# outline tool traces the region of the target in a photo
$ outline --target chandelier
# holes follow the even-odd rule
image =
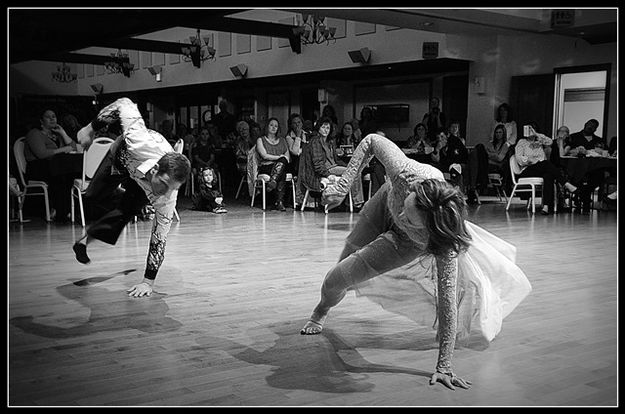
[[[122,52],[120,48],[116,53],[111,53],[112,60],[104,63],[105,67],[109,73],[113,74],[116,73],[122,73],[124,76],[129,77],[134,69],[134,64],[130,63],[129,59],[128,54]]]
[[[66,83],[76,81],[77,77],[77,73],[71,73],[71,68],[63,62],[62,66],[57,66],[57,71],[52,73],[52,79],[59,82]]]
[[[314,14],[302,14],[302,20],[298,30],[302,44],[306,45],[311,44],[320,44],[325,43],[329,45],[330,41],[336,42],[335,35],[336,31],[336,27],[328,27],[325,23],[326,18],[322,16]]]
[[[191,61],[195,67],[200,68],[201,62],[214,58],[216,51],[213,47],[210,46],[210,37],[208,36],[201,37],[199,28],[197,31],[197,35],[188,37],[191,45],[182,47],[183,59],[187,62]]]

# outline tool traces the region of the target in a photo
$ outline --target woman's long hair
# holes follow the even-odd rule
[[[497,149],[501,148],[501,147],[507,140],[507,131],[504,125],[505,124],[497,124],[493,131],[493,135],[492,140],[493,146]],[[497,130],[501,130],[503,131],[503,135],[501,140],[497,140],[497,133],[496,135]]]
[[[472,238],[468,233],[465,223],[467,212],[466,204],[463,193],[456,187],[444,181],[436,179],[427,179],[413,184],[411,190],[416,193],[416,208],[422,212],[425,226],[429,234],[429,239],[425,250],[431,254],[439,256],[451,253],[455,256],[468,249]]]

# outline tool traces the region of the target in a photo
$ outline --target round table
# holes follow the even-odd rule
[[[616,171],[618,161],[616,157],[578,157],[564,156],[560,158],[561,166],[567,171],[570,183],[577,184],[583,181],[584,177],[591,171],[602,169],[615,169]]]

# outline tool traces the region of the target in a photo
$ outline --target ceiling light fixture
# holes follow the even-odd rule
[[[62,65],[57,67],[57,71],[52,73],[52,79],[59,82],[63,83],[67,83],[71,82],[76,81],[77,77],[77,73],[71,73],[71,68],[63,62]]]
[[[127,53],[122,53],[121,48],[115,53],[111,53],[112,60],[105,62],[105,67],[109,73],[113,74],[116,73],[122,73],[124,76],[129,77],[134,69],[134,64],[130,63],[130,61]]]
[[[314,14],[302,14],[296,33],[300,35],[301,43],[305,45],[314,44],[321,44],[325,43],[329,45],[330,41],[336,42],[335,35],[336,31],[336,27],[328,27],[325,22],[326,18],[322,16]]]
[[[182,47],[183,59],[188,62],[191,61],[196,68],[201,68],[201,62],[211,59],[214,59],[216,51],[210,44],[210,37],[208,36],[200,37],[200,29],[197,29],[197,35],[189,37],[191,45]]]

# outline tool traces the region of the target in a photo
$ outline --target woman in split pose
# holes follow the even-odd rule
[[[393,142],[378,134],[369,134],[358,145],[343,175],[324,190],[322,201],[331,208],[339,204],[347,194],[353,182],[374,155],[384,166],[388,180],[362,209],[357,223],[347,238],[338,263],[327,273],[321,288],[321,298],[301,332],[306,335],[319,334],[330,309],[338,304],[349,290],[353,289],[392,310],[410,312],[413,319],[438,323],[437,334],[439,344],[438,361],[430,383],[440,382],[449,387],[469,388],[471,383],[456,376],[452,370],[451,359],[456,340],[464,341],[476,332],[489,342],[500,332],[503,319],[531,292],[531,286],[524,273],[515,263],[515,247],[466,220],[466,206],[463,193],[445,181],[442,172],[432,166],[409,159]],[[410,264],[406,275],[388,271]],[[389,298],[395,300],[390,306]],[[402,301],[408,305],[402,308]]]

